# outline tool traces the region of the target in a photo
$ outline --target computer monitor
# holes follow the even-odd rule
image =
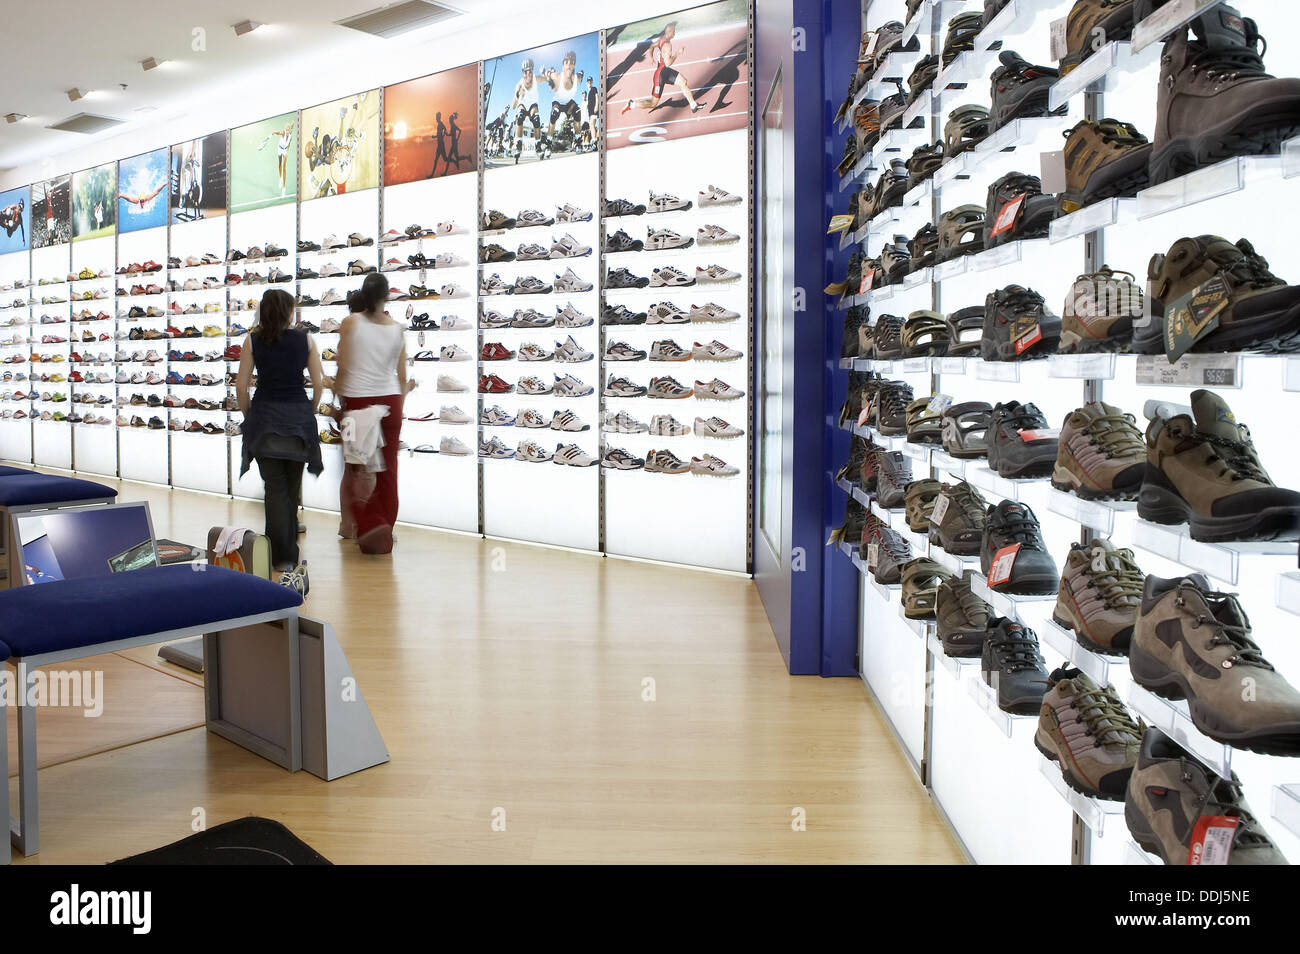
[[[131,503],[68,508],[31,514],[15,514],[12,518],[12,537],[21,553],[23,571],[17,585],[94,577],[160,565],[148,503]]]

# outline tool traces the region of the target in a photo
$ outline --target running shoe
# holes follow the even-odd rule
[[[703,283],[728,283],[737,281],[742,277],[740,273],[715,264],[705,268],[696,267],[696,282]]]
[[[549,427],[554,430],[568,432],[583,432],[589,430],[590,426],[585,423],[571,410],[555,410]]]
[[[468,330],[472,327],[467,320],[457,316],[443,316],[439,323],[439,330],[444,331],[461,331]]]
[[[318,277],[340,277],[347,274],[347,270],[331,262],[326,262],[317,268]]]
[[[740,317],[739,313],[727,309],[715,303],[710,302],[702,306],[691,305],[689,314],[691,322],[718,322],[735,320]]]
[[[646,351],[637,349],[622,341],[612,341],[607,346],[604,356],[605,361],[635,361],[644,360],[647,355]]]
[[[567,203],[562,206],[558,206],[555,221],[562,223],[573,223],[590,221],[592,218],[592,213],[579,207]]]
[[[739,241],[739,236],[735,233],[731,232],[720,226],[711,224],[700,227],[696,234],[696,240],[699,245],[725,245],[734,243]]]
[[[349,263],[347,273],[350,276],[356,276],[374,273],[376,270],[375,266],[366,263],[358,259]],[[268,279],[269,283],[277,281],[275,276],[279,269],[272,269]],[[282,280],[288,280],[287,276]]]
[[[537,344],[529,342],[522,345],[518,350],[518,359],[521,361],[548,361],[554,359],[554,353],[545,349]]]
[[[458,298],[467,297],[461,287],[454,283],[449,283],[442,286],[439,290],[439,296],[444,299]]]
[[[694,243],[694,239],[690,237],[685,237],[669,229],[654,229],[649,231],[645,247],[654,250],[667,250],[687,248]]]
[[[694,424],[694,432],[697,437],[703,437],[723,439],[735,438],[743,435],[743,429],[734,426],[719,417],[714,416],[707,419],[696,417]]]
[[[516,426],[524,428],[535,429],[541,429],[548,428],[548,423],[540,411],[532,408],[525,408],[520,411],[516,417]]]
[[[602,324],[609,325],[638,325],[647,323],[647,314],[643,312],[634,312],[621,304],[613,306],[605,305],[602,314]]]
[[[301,253],[321,251],[321,245],[309,240],[299,240],[297,243],[297,250]],[[232,252],[232,256],[231,261],[236,253]]]
[[[516,310],[510,322],[511,326],[517,328],[540,328],[549,327],[555,324],[555,320],[531,308]]]
[[[645,465],[645,470],[650,473],[677,474],[685,474],[691,470],[691,466],[678,458],[668,450],[652,450],[648,452]]]
[[[737,205],[742,202],[742,198],[712,185],[708,185],[706,189],[698,193],[698,203],[700,207],[717,206],[728,206]]]
[[[606,411],[603,416],[601,430],[607,433],[648,433],[649,427],[625,411],[614,413]]]
[[[440,438],[439,449],[439,453],[458,456],[468,456],[471,450],[457,438],[450,436],[444,436]]]
[[[479,456],[492,459],[512,459],[516,453],[495,436],[488,440],[479,442]]]
[[[516,224],[516,220],[507,216],[503,213],[494,209],[483,214],[481,222],[481,229],[484,231],[495,231],[515,228]]]
[[[334,289],[330,289],[320,298],[320,305],[326,305],[337,304],[346,302],[345,296]]]
[[[731,477],[739,475],[739,469],[712,455],[706,453],[700,458],[692,458],[691,465],[691,473],[698,476]]]
[[[649,278],[633,275],[625,266],[615,269],[608,270],[604,286],[611,289],[634,288],[645,288],[650,282]]]
[[[563,342],[557,342],[555,357],[557,361],[568,363],[580,363],[593,359],[593,354],[579,345],[571,335]]]
[[[619,470],[633,470],[642,469],[646,463],[643,458],[639,458],[620,448],[609,447],[605,451],[600,464],[604,468]]]
[[[529,294],[549,294],[552,290],[552,285],[548,284],[533,276],[521,276],[516,279],[511,292],[518,295]]]
[[[731,386],[716,378],[707,383],[698,381],[695,382],[695,393],[696,397],[720,400],[733,400],[744,396],[745,391]]]
[[[470,415],[457,406],[447,406],[445,405],[440,408],[438,419],[441,423],[455,424],[468,424],[471,420]]]
[[[593,248],[581,244],[570,235],[566,234],[561,238],[553,242],[549,255],[550,259],[585,257],[591,254]]]
[[[468,387],[461,381],[448,375],[438,375],[436,385],[436,390],[440,392],[463,392],[468,390]]]
[[[346,245],[349,247],[371,246],[375,243],[373,239],[365,236],[360,233],[355,232],[348,235]]]
[[[654,436],[661,436],[676,437],[689,435],[691,431],[690,427],[676,420],[673,415],[653,415],[649,428],[649,433]]]
[[[689,210],[693,203],[689,200],[683,200],[669,193],[656,194],[651,190],[647,211],[651,213],[662,213]]]
[[[491,394],[512,393],[515,387],[495,374],[485,374],[480,376],[478,387],[478,392]],[[438,383],[438,390],[464,390],[463,386],[455,389],[442,387],[445,376],[439,376]],[[459,385],[458,381],[452,382]]]
[[[579,311],[569,302],[562,308],[557,305],[557,314],[554,326],[564,328],[575,328],[591,326],[593,319]]]
[[[606,199],[604,205],[604,217],[616,217],[645,214],[647,210],[645,205],[636,204],[624,199]]]
[[[554,288],[557,293],[584,293],[593,290],[594,284],[583,279],[574,272],[572,268],[568,268],[563,275],[556,275],[554,283]]]
[[[552,454],[533,441],[525,440],[519,443],[515,452],[515,459],[527,462],[545,462],[551,460]]]
[[[741,358],[743,352],[730,348],[716,339],[707,344],[701,344],[695,341],[692,354],[695,360],[731,361]]]
[[[641,252],[644,247],[644,242],[638,239],[634,239],[621,229],[606,237],[604,247],[605,253]]]
[[[516,417],[510,414],[497,404],[491,407],[486,408],[481,412],[479,421],[481,425],[490,426],[515,426]]]
[[[490,342],[483,345],[480,352],[480,360],[485,361],[498,361],[509,360],[513,358],[515,353],[507,348],[504,344],[497,342]]]
[[[595,388],[569,374],[556,375],[553,392],[555,396],[569,398],[584,397],[592,394]]]
[[[487,329],[509,327],[511,323],[511,318],[497,311],[488,310],[483,312],[480,318],[480,326]],[[444,318],[444,322],[448,319]]]
[[[664,302],[655,303],[648,309],[645,324],[673,324],[686,323],[691,320],[690,315],[671,302]]]
[[[650,287],[682,287],[694,285],[696,280],[680,270],[671,266],[653,269],[649,282]]]
[[[537,210],[530,209],[521,211],[518,216],[515,223],[517,228],[530,227],[550,226],[554,224],[555,219]]]
[[[481,264],[487,264],[503,262],[513,262],[516,258],[516,253],[508,250],[496,243],[486,245],[480,249],[479,260]]]
[[[648,397],[664,399],[683,399],[691,397],[695,393],[692,389],[681,384],[670,376],[651,378],[647,391]]]
[[[543,395],[550,394],[553,389],[553,385],[547,383],[541,379],[534,376],[525,376],[518,381],[516,387],[517,393],[531,395]]]
[[[440,349],[439,358],[443,361],[466,361],[471,359],[471,354],[465,349],[455,344],[444,346]]]
[[[480,294],[484,296],[490,296],[510,294],[514,291],[513,287],[502,280],[498,274],[495,273],[480,280]]]
[[[516,260],[521,261],[530,261],[541,260],[550,258],[550,253],[547,248],[537,243],[524,243],[519,246],[517,252]]]
[[[653,343],[650,350],[649,359],[653,361],[661,361],[680,362],[692,360],[692,353],[684,349],[670,339],[664,339]]]
[[[587,467],[595,464],[596,460],[589,455],[577,445],[572,444],[557,444],[552,460],[556,464],[578,467]]]

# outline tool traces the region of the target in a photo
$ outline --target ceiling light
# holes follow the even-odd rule
[[[14,112],[5,115],[4,117],[7,123],[12,124],[16,123],[24,119],[28,118],[27,114],[23,114]]]
[[[252,32],[263,25],[262,23],[250,20],[245,20],[233,25],[236,36],[242,36]]]
[[[66,91],[67,96],[71,102],[76,102],[85,96],[87,91],[75,87]]]
[[[152,70],[164,64],[167,61],[157,59],[152,56],[141,61],[142,69],[147,72]]]

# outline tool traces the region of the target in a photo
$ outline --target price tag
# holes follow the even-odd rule
[[[950,499],[946,493],[942,493],[936,498],[930,518],[930,522],[936,526],[942,523],[950,504]]]
[[[933,396],[927,406],[926,414],[942,414],[952,403],[953,398],[948,395],[940,393]]]
[[[995,554],[987,577],[987,581],[990,588],[996,587],[1009,580],[1016,556],[1020,548],[1020,544],[1016,543],[1001,549]]]
[[[1040,324],[1036,322],[1031,328],[1024,332],[1018,337],[1014,341],[1015,350],[1017,354],[1022,354],[1031,347],[1041,342],[1043,338]]]
[[[1234,817],[1220,816],[1205,816],[1197,819],[1190,842],[1188,861],[1188,865],[1228,865],[1233,841],[1239,819]]]
[[[867,557],[866,562],[868,569],[875,570],[878,565],[879,559],[879,543],[874,541],[868,544],[867,551]]]
[[[1166,355],[1172,363],[1189,351],[1194,344],[1214,331],[1219,325],[1219,315],[1227,308],[1229,291],[1221,275],[1216,275],[1187,295],[1180,298],[1166,310],[1165,325],[1165,341]]]
[[[827,232],[829,234],[847,231],[853,220],[853,216],[848,214],[837,214],[831,220]]]
[[[1040,153],[1040,177],[1044,194],[1058,194],[1067,191],[1068,185],[1064,150]]]
[[[1163,356],[1139,356],[1136,366],[1136,382],[1140,385],[1178,387],[1182,388],[1197,387],[1239,388],[1243,386],[1240,355],[1232,354],[1183,355],[1178,361],[1171,363]]]
[[[1005,204],[994,220],[991,236],[995,236],[1005,233],[1014,227],[1028,194],[1023,194]]]
[[[1022,440],[1026,442],[1030,442],[1044,440],[1059,440],[1061,432],[1061,428],[1049,428],[1045,429],[1021,429],[1018,433]]]
[[[872,288],[874,279],[875,271],[873,268],[863,273],[860,284],[859,294],[866,294],[870,292]]]
[[[1049,24],[1050,38],[1050,54],[1052,61],[1061,62],[1068,54],[1067,28],[1068,18],[1061,18],[1053,21]],[[1051,190],[1054,192],[1059,190]]]

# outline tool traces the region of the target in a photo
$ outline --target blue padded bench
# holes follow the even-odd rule
[[[287,729],[285,738],[274,740],[252,734],[239,724],[239,715],[228,718],[222,692],[232,694],[231,712],[248,710],[238,686],[223,686],[220,671],[209,668],[206,687],[208,728],[295,772],[302,767],[300,711],[298,611],[303,599],[294,590],[248,574],[216,566],[182,564],[143,569],[93,578],[58,581],[0,591],[0,657],[16,668],[19,772],[19,819],[10,818],[11,840],[26,856],[39,851],[37,786],[36,707],[25,705],[27,681],[37,667],[197,635],[250,639],[263,646],[278,632],[287,635],[287,656],[276,657],[287,664],[287,699],[259,699],[255,704],[278,713]],[[4,734],[0,732],[0,765],[6,758]]]
[[[17,585],[11,582],[19,579],[22,571],[22,560],[16,546],[11,546],[8,539],[11,531],[11,517],[16,514],[58,509],[64,507],[114,503],[118,492],[110,486],[82,479],[0,466],[0,551],[7,554],[4,566],[7,572],[0,588]]]

